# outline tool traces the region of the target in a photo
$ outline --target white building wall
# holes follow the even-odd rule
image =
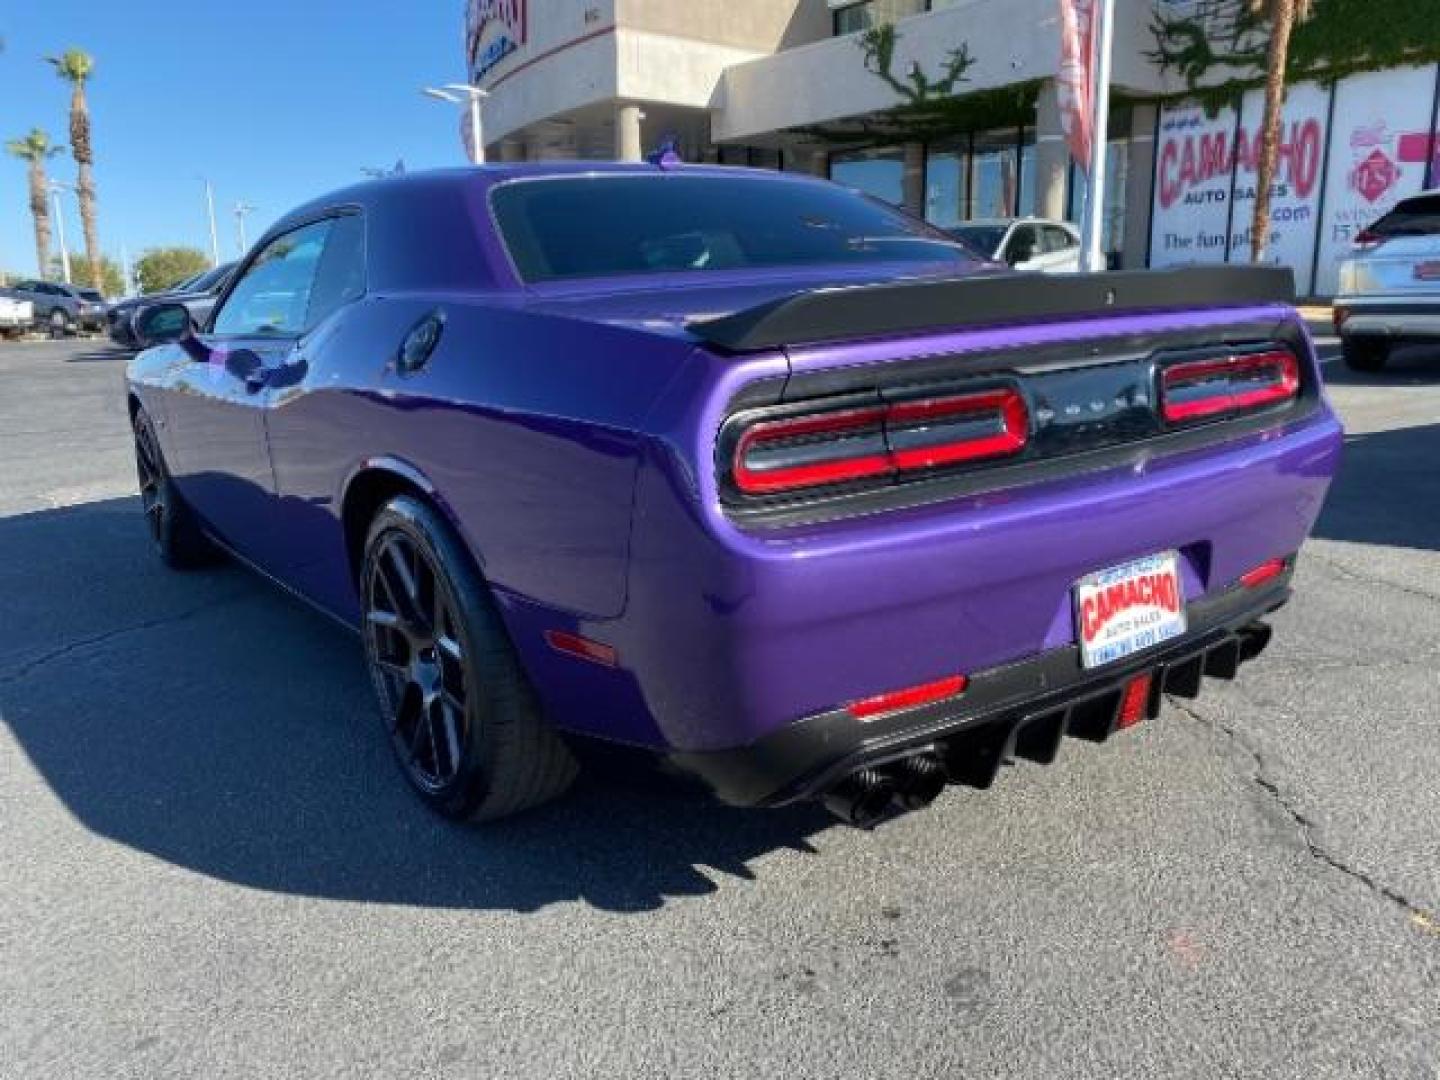
[[[888,85],[864,69],[858,35],[847,34],[738,65],[725,73],[716,101],[715,134],[717,140],[744,140],[769,133],[859,116],[893,107],[901,100]],[[914,62],[933,78],[943,72],[947,53],[965,43],[975,62],[960,89],[965,93],[1055,76],[1060,57],[1058,4],[1053,0],[963,0],[951,8],[899,20],[894,72],[902,79]],[[1165,86],[1157,70],[1144,54],[1149,45],[1150,0],[1117,0],[1113,82],[1118,86],[1144,93],[1157,93]]]

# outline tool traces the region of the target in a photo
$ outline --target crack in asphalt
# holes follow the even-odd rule
[[[1393,581],[1385,578],[1363,573],[1340,562],[1316,552],[1307,552],[1307,559],[1319,563],[1345,578],[1367,584],[1386,587],[1415,598],[1433,602],[1440,602],[1440,594],[1430,592]]]
[[[65,643],[40,655],[25,661],[11,671],[0,674],[0,686],[7,686],[26,678],[36,670],[64,657],[81,650],[104,644],[116,638],[186,621],[196,616],[245,598],[249,593],[245,591],[236,591],[174,614],[116,628],[94,635]]]
[[[1248,755],[1254,762],[1254,772],[1251,779],[1295,825],[1311,858],[1361,884],[1373,893],[1396,905],[1406,912],[1415,926],[1430,935],[1440,934],[1440,914],[1433,912],[1366,872],[1350,865],[1327,849],[1316,837],[1317,824],[1293,804],[1267,774],[1266,762],[1262,753],[1243,738],[1233,727],[1207,717],[1189,705],[1167,695],[1167,700],[1178,711],[1202,726],[1221,733]]]

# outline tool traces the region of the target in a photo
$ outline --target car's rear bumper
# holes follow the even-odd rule
[[[1188,633],[1164,646],[1094,670],[1084,670],[1076,645],[1053,649],[1024,660],[976,673],[959,697],[864,722],[842,708],[807,717],[736,750],[671,754],[673,764],[703,780],[722,800],[739,805],[775,805],[820,795],[853,773],[932,749],[946,761],[952,779],[987,788],[1004,761],[1016,755],[1047,764],[1053,760],[1065,735],[1100,741],[1116,730],[1122,691],[1139,673],[1153,673],[1146,714],[1157,715],[1162,694],[1197,697],[1204,676],[1233,678],[1240,664],[1256,656],[1269,641],[1269,627],[1257,621],[1289,599],[1290,568],[1284,574],[1255,589],[1239,586],[1188,605]]]
[[[1440,339],[1440,291],[1427,297],[1389,297],[1385,296],[1339,297],[1334,303],[1337,323],[1343,336],[1418,339]]]

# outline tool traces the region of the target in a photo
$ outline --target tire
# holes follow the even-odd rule
[[[142,506],[156,552],[167,567],[178,570],[192,569],[212,564],[220,558],[218,550],[205,535],[189,506],[178,493],[165,465],[152,422],[143,409],[138,409],[133,419],[137,468]]]
[[[1382,371],[1387,363],[1391,347],[1390,342],[1376,338],[1352,337],[1342,337],[1341,344],[1343,361],[1352,371],[1371,373]]]
[[[366,656],[380,709],[401,769],[422,800],[447,819],[494,821],[552,800],[568,789],[579,769],[561,737],[546,724],[486,586],[464,545],[432,506],[411,495],[394,498],[379,511],[369,528],[360,579]]]
[[[68,336],[72,331],[72,325],[67,313],[62,308],[54,308],[50,313],[47,320],[47,324],[49,335],[52,339],[60,339]]]

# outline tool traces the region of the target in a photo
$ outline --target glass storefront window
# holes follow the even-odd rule
[[[1102,227],[1102,246],[1106,252],[1116,256],[1123,251],[1125,240],[1126,196],[1129,176],[1129,139],[1115,139],[1107,144],[1106,187],[1104,209],[1105,215]],[[1070,170],[1069,219],[1079,223],[1089,187],[1087,174],[1072,162]]]
[[[830,177],[833,181],[859,190],[897,206],[903,204],[903,151],[897,147],[869,151],[832,155],[830,165]]]
[[[861,1],[833,11],[834,32],[837,36],[870,29],[875,26],[893,22],[901,18],[925,12],[930,8],[926,0],[859,0]]]
[[[990,218],[1015,216],[1017,206],[1019,177],[1016,132],[1012,129],[976,135],[974,140],[972,188],[969,218]]]
[[[1019,145],[1018,211],[1020,216],[1031,216],[1038,213],[1038,189],[1036,175],[1036,151],[1033,132],[1026,131],[1023,140]]]
[[[927,154],[925,217],[930,223],[942,228],[953,227],[968,217],[969,187],[968,158],[967,145],[963,142],[947,146],[930,147]]]

